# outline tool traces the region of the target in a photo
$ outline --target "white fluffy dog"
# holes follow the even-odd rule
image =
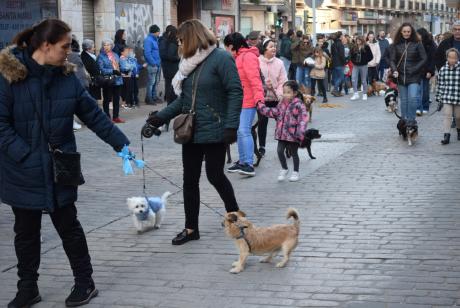
[[[128,207],[132,212],[132,216],[134,225],[138,233],[144,232],[148,229],[152,228],[156,229],[160,228],[165,212],[165,208],[167,204],[167,199],[171,194],[168,190],[161,197],[135,197],[127,198],[127,203]]]

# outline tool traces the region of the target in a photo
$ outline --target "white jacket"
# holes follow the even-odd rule
[[[373,43],[369,42],[368,43],[373,55],[373,59],[368,63],[368,67],[375,67],[380,63],[381,57],[380,47],[378,42]]]

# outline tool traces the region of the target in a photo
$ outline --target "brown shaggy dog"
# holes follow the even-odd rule
[[[240,211],[236,212],[227,213],[223,222],[226,234],[231,238],[235,239],[236,245],[240,253],[238,261],[233,262],[232,266],[231,273],[238,273],[244,270],[244,266],[247,258],[250,254],[260,255],[268,253],[268,256],[262,259],[261,262],[271,262],[271,260],[279,251],[283,251],[283,260],[276,264],[276,267],[284,267],[288,261],[291,253],[296,247],[298,242],[299,228],[300,221],[298,213],[294,208],[289,208],[287,212],[287,219],[293,216],[294,224],[280,224],[267,227],[256,227],[246,218],[244,213]]]
[[[314,96],[310,95],[310,89],[305,87],[304,85],[301,85],[299,89],[303,96],[307,111],[308,113],[309,111],[309,122],[313,121],[312,120],[313,103],[314,103],[316,99]]]
[[[367,95],[370,96],[376,95],[379,96],[381,91],[385,91],[388,87],[385,84],[385,83],[374,80],[370,86],[369,84],[367,91]]]

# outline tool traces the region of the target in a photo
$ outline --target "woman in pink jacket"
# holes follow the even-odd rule
[[[231,52],[235,59],[237,68],[243,89],[243,98],[237,141],[238,145],[239,159],[234,165],[227,169],[228,172],[237,172],[243,175],[254,176],[255,172],[253,165],[254,151],[254,145],[251,133],[251,128],[256,112],[256,103],[265,101],[260,73],[259,60],[259,50],[255,47],[249,47],[242,34],[236,32],[226,36],[224,40],[224,44],[227,51]]]
[[[276,53],[276,47],[274,41],[268,38],[262,42],[261,51],[262,55],[259,56],[260,69],[265,81],[264,89],[265,99],[265,105],[268,107],[276,107],[281,99],[283,94],[283,85],[287,80],[287,74],[283,62],[279,59],[275,57]],[[265,154],[266,137],[267,133],[268,117],[265,116],[258,112],[259,123],[258,126],[258,132],[259,152],[262,156]]]

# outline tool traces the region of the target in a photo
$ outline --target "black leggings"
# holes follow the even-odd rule
[[[209,182],[214,186],[224,203],[227,212],[231,212],[239,210],[232,185],[224,173],[224,169],[226,150],[226,145],[222,143],[212,144],[196,144],[191,143],[183,145],[182,149],[183,171],[184,169],[183,180],[183,191],[185,218],[185,228],[196,230],[198,229],[198,220],[200,205],[200,199],[199,182],[201,173],[203,158],[204,156],[206,174]]]
[[[368,67],[368,83],[370,84],[375,80],[379,80],[378,71],[377,72],[377,67]]]
[[[312,95],[316,96],[315,93],[316,93],[315,90],[316,84],[318,84],[318,87],[320,92],[324,99],[326,99],[326,91],[324,85],[324,80],[322,79],[317,79],[311,78],[311,91]]]
[[[258,112],[258,120],[259,122],[257,128],[259,146],[261,147],[265,147],[266,143],[268,119],[266,116],[264,116]],[[278,103],[278,101],[266,101],[265,104],[268,107],[276,107]]]
[[[119,116],[119,106],[120,96],[121,86],[112,86],[108,87],[103,87],[103,109],[109,118],[111,118],[110,115],[109,105],[111,101],[113,104],[113,118],[118,118]]]
[[[298,152],[299,144],[294,142],[285,141],[279,140],[278,142],[277,151],[280,162],[283,169],[287,170],[288,168],[286,160],[285,153],[286,149],[289,149],[291,155],[293,159],[294,171],[297,172],[299,171],[299,159]]]
[[[18,262],[17,266],[19,279],[18,285],[18,289],[32,289],[37,287],[38,271],[40,263],[40,252],[41,246],[40,235],[42,215],[42,210],[29,210],[12,207],[15,218],[14,228],[15,236],[14,242],[16,254]],[[56,208],[53,212],[49,213],[53,224],[61,239],[64,250],[69,260],[75,279],[75,284],[86,285],[93,282],[91,277],[93,272],[89,254],[85,235],[77,216],[77,210],[74,204],[60,208]]]

